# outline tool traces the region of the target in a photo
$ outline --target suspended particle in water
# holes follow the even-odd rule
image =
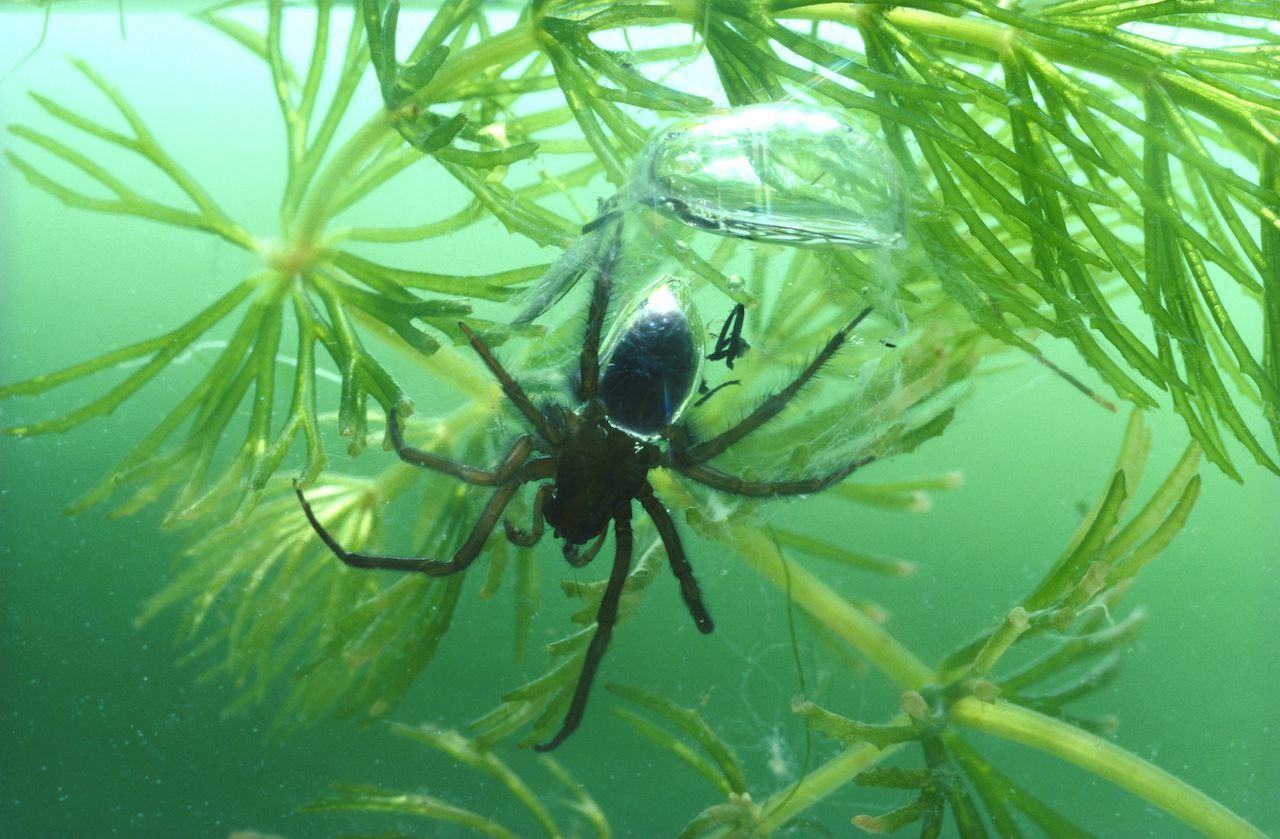
[[[777,781],[783,781],[793,779],[794,773],[790,750],[780,730],[776,726],[765,739],[765,743],[768,755],[767,766],[770,772]]]

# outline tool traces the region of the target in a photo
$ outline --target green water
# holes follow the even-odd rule
[[[274,700],[225,717],[237,688],[180,661],[177,609],[136,628],[140,606],[179,566],[191,533],[161,530],[157,509],[117,521],[99,507],[73,519],[59,513],[126,452],[209,363],[198,353],[113,415],[59,436],[0,440],[0,669],[0,837],[223,837],[242,829],[296,838],[400,830],[416,836],[462,836],[460,829],[397,816],[297,813],[336,781],[429,792],[536,834],[535,828],[494,784],[376,726],[361,729],[338,719],[274,741],[264,737]],[[794,528],[819,527],[825,538],[915,562],[920,572],[905,580],[875,578],[807,560],[836,590],[868,597],[889,608],[894,635],[928,662],[994,622],[1036,581],[1108,480],[1127,417],[1105,412],[1042,368],[1025,365],[980,379],[943,438],[868,471],[869,481],[961,470],[964,486],[936,496],[927,514],[851,509],[821,497],[772,504],[768,515]],[[1241,486],[1206,466],[1202,496],[1184,532],[1141,577],[1130,599],[1151,614],[1115,682],[1078,710],[1119,716],[1118,744],[1193,784],[1269,833],[1280,833],[1280,734],[1274,697],[1280,689],[1280,557],[1273,520],[1280,507],[1280,480],[1247,464]],[[22,380],[172,327],[254,267],[251,258],[192,233],[67,209],[0,164],[0,382]],[[25,91],[32,89],[105,115],[101,101],[61,56],[80,55],[131,97],[154,131],[232,214],[256,232],[273,230],[281,142],[264,69],[226,40],[187,19],[158,14],[130,15],[122,42],[113,13],[56,14],[42,50],[0,82],[3,121],[48,125]],[[699,636],[671,585],[656,584],[615,636],[600,681],[644,686],[699,710],[737,750],[761,799],[801,773],[805,739],[786,702],[799,690],[783,597],[721,546],[688,533],[685,543],[718,624],[715,635]],[[443,650],[391,719],[461,728],[547,664],[539,645],[563,636],[575,606],[558,594],[557,578],[602,579],[604,563],[569,572],[549,539],[540,547],[544,591],[528,659],[512,663],[511,586],[489,601],[478,599],[481,574],[472,572]],[[718,794],[670,756],[650,746],[609,711],[622,701],[597,688],[583,728],[555,756],[596,797],[618,836],[672,836]],[[1188,836],[1189,829],[1106,782],[1022,747],[973,736],[997,765],[1100,837]],[[837,670],[802,623],[798,644],[813,698],[869,720],[884,720],[897,710],[896,692],[873,671]],[[859,835],[848,819],[905,803],[901,795],[847,785],[807,813],[818,823],[792,835]],[[549,257],[495,227],[454,240],[441,258],[482,271]],[[0,403],[0,425],[57,416],[101,392],[93,381],[41,397]],[[11,66],[39,38],[38,14],[0,13],[0,65]],[[1165,473],[1185,445],[1182,426],[1167,413],[1149,418],[1156,438],[1149,475]],[[444,186],[422,173],[378,206],[387,214]],[[503,746],[502,754],[552,800],[562,796],[528,754]],[[813,766],[836,751],[815,740]],[[412,392],[420,406],[452,395]],[[1228,447],[1237,464],[1251,463],[1243,449]],[[1073,369],[1066,346],[1052,356]],[[390,458],[373,448],[360,461]]]

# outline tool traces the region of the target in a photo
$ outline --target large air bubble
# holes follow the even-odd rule
[[[861,248],[901,247],[904,242],[904,211],[900,177],[886,149],[873,135],[829,110],[794,103],[766,103],[681,122],[656,135],[638,157],[623,201],[651,208],[689,226],[748,239],[794,244],[839,243]]]
[[[835,248],[857,254],[877,278],[867,297],[880,309],[892,295],[895,282],[889,259],[882,257],[904,246],[904,201],[900,173],[884,144],[866,129],[835,112],[801,103],[768,103],[741,107],[676,123],[654,135],[636,159],[627,184],[601,206],[601,215],[583,228],[583,233],[525,296],[516,322],[530,322],[556,303],[580,278],[593,276],[608,243],[620,241],[626,274],[615,278],[614,288],[629,296],[675,266],[689,241],[708,234],[784,246]],[[657,231],[654,219],[664,219],[672,231]]]

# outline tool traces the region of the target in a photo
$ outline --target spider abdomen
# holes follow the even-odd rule
[[[695,338],[696,332],[679,286],[668,280],[656,284],[628,311],[620,317],[619,331],[612,337],[604,372],[600,382],[600,394],[611,424],[636,436],[652,438],[676,421],[689,400],[701,361],[701,352]]]

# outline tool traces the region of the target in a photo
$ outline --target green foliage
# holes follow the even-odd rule
[[[355,456],[389,410],[407,418],[414,409],[392,361],[409,362],[466,405],[405,425],[412,444],[470,463],[491,463],[507,443],[492,432],[508,408],[482,365],[461,347],[463,317],[540,398],[565,399],[553,379],[581,342],[579,314],[570,297],[538,326],[510,327],[508,300],[543,274],[546,264],[513,265],[485,275],[455,275],[386,260],[393,246],[437,240],[490,221],[538,245],[565,248],[594,214],[587,189],[625,183],[631,160],[657,125],[714,107],[687,83],[687,67],[705,65],[727,104],[796,97],[840,110],[883,135],[911,188],[906,250],[889,260],[827,246],[796,250],[725,240],[701,250],[661,219],[641,231],[692,280],[707,317],[743,301],[752,355],[741,366],[741,387],[722,390],[695,415],[693,434],[707,436],[735,421],[870,298],[879,315],[788,411],[718,461],[745,476],[804,475],[857,456],[905,454],[945,430],[979,364],[1012,347],[1044,362],[1041,336],[1066,340],[1090,369],[1090,383],[1061,375],[1105,406],[1104,389],[1140,409],[1176,411],[1191,438],[1184,458],[1138,511],[1130,510],[1149,444],[1136,410],[1110,484],[1042,580],[989,630],[931,667],[887,632],[879,606],[835,592],[789,557],[796,552],[876,573],[908,574],[913,566],[781,527],[773,534],[740,504],[655,473],[657,488],[691,528],[726,545],[790,598],[832,642],[857,653],[904,693],[904,716],[873,725],[800,700],[793,709],[844,751],[794,784],[758,797],[731,748],[700,715],[654,694],[616,687],[627,723],[710,784],[712,800],[684,835],[763,835],[803,819],[807,809],[848,779],[918,791],[912,804],[855,823],[878,832],[917,822],[934,836],[948,813],[965,835],[1020,836],[1023,816],[1054,837],[1087,835],[989,763],[961,732],[988,731],[1080,764],[1214,836],[1255,835],[1224,807],[1110,743],[1086,754],[1080,739],[1109,725],[1067,707],[1105,687],[1143,618],[1140,608],[1110,624],[1137,574],[1180,531],[1199,492],[1198,457],[1237,479],[1229,438],[1274,473],[1280,430],[1280,106],[1274,83],[1279,39],[1263,2],[987,2],[869,5],[747,0],[621,3],[535,0],[511,28],[495,33],[479,0],[445,0],[406,53],[396,4],[366,0],[344,34],[329,0],[317,0],[310,61],[299,69],[284,57],[285,4],[270,0],[260,29],[220,9],[198,16],[266,66],[286,132],[278,231],[255,233],[228,215],[194,175],[168,154],[129,99],[83,61],[74,65],[118,114],[119,130],[35,91],[31,95],[59,129],[10,125],[25,150],[6,155],[31,184],[68,206],[200,231],[254,255],[261,265],[181,326],[66,369],[0,388],[0,399],[30,396],[139,362],[103,395],[64,415],[3,430],[14,437],[67,430],[115,411],[206,335],[229,336],[204,376],[73,510],[116,498],[123,513],[166,498],[169,523],[199,524],[203,533],[142,617],[185,604],[191,656],[243,687],[245,705],[287,689],[277,726],[303,725],[333,714],[373,721],[392,711],[441,645],[460,600],[461,579],[390,579],[341,567],[312,536],[282,472],[295,471],[329,529],[350,548],[384,544],[383,509],[396,499],[417,498],[415,548],[435,555],[459,543],[483,500],[446,477],[395,463],[371,478],[329,470],[325,439],[338,435]],[[600,808],[551,760],[542,765],[571,796],[569,831],[498,755],[505,738],[537,743],[559,722],[577,677],[603,585],[563,585],[582,604],[573,633],[549,646],[550,664],[472,724],[473,737],[424,729],[398,731],[501,783],[548,836],[609,829]],[[350,223],[387,185],[412,166],[433,166],[472,196],[461,212],[402,227]],[[485,816],[424,794],[347,786],[313,807],[419,815],[495,836],[521,835]],[[518,643],[523,644],[537,605],[532,552],[493,540],[483,595],[514,579]],[[830,493],[843,502],[920,509],[925,492],[954,484],[946,477],[888,484],[848,483]],[[643,554],[627,581],[621,615],[635,608],[664,560],[646,523],[636,526]],[[159,199],[103,162],[119,151],[136,156],[177,190]],[[343,381],[336,405],[316,404],[324,355]],[[923,767],[866,770],[887,755],[916,749]],[[292,381],[278,382],[277,358],[294,342]],[[659,46],[629,46],[649,31],[666,33]],[[371,72],[380,101],[366,101],[360,84]],[[544,174],[530,183],[520,163]]]
[[[498,782],[503,791],[517,802],[536,825],[540,833],[552,838],[570,835],[592,835],[605,839],[610,835],[606,819],[599,806],[579,783],[555,760],[547,756],[538,758],[542,768],[570,798],[566,801],[571,830],[566,830],[520,776],[492,751],[454,731],[396,725],[393,730],[399,735],[445,754],[457,766],[481,773]],[[309,812],[350,811],[380,812],[420,817],[428,820],[458,825],[478,834],[507,839],[529,834],[500,824],[490,817],[449,803],[429,795],[386,790],[364,786],[335,785],[333,796],[302,808]],[[494,809],[491,800],[485,809]]]
[[[918,799],[900,809],[878,816],[859,816],[854,822],[868,832],[891,832],[921,820],[921,836],[938,836],[943,812],[949,807],[962,836],[987,836],[984,816],[998,836],[1022,836],[1010,811],[1016,810],[1053,836],[1090,835],[994,768],[958,731],[974,723],[954,711],[957,705],[981,703],[992,713],[1016,707],[1054,724],[1069,723],[1079,730],[1106,735],[1116,721],[1080,717],[1065,707],[1104,688],[1120,665],[1120,653],[1129,646],[1146,617],[1140,607],[1119,621],[1114,620],[1137,572],[1180,530],[1199,490],[1199,448],[1193,444],[1142,508],[1122,523],[1131,491],[1142,476],[1150,441],[1137,413],[1133,415],[1109,486],[1039,584],[997,626],[943,658],[930,685],[903,694],[904,717],[889,725],[858,722],[804,701],[792,706],[810,728],[853,748],[865,743],[882,752],[894,745],[918,742],[926,765],[919,770],[875,769],[856,776],[858,784],[921,789]],[[1006,674],[1000,663],[1038,645],[1038,651]],[[1209,834],[1209,820],[1224,814],[1206,813],[1192,825]],[[1234,822],[1231,829],[1249,831],[1247,824]]]
[[[966,736],[974,731],[994,733],[1092,769],[1177,816],[1206,836],[1262,836],[1252,826],[1206,796],[1130,754],[1097,755],[1114,720],[1081,718],[1066,707],[1104,688],[1145,619],[1141,606],[1115,621],[1138,572],[1182,525],[1199,489],[1198,448],[1194,443],[1141,508],[1130,513],[1128,499],[1142,475],[1151,439],[1136,412],[1129,424],[1111,481],[1041,582],[997,626],[949,654],[934,668],[919,664],[904,647],[889,653],[906,661],[892,677],[904,688],[899,716],[886,724],[857,721],[798,697],[791,706],[808,728],[842,745],[844,751],[790,785],[758,798],[733,748],[697,710],[682,707],[655,692],[611,684],[609,690],[638,708],[618,707],[613,711],[649,743],[666,752],[709,786],[720,800],[692,818],[680,836],[764,836],[786,825],[799,825],[804,811],[841,782],[916,792],[911,802],[879,815],[857,814],[851,821],[867,833],[892,833],[918,822],[921,839],[940,836],[948,813],[962,837],[1023,837],[1025,820],[1049,836],[1082,839],[1093,834],[1043,802],[1019,780],[999,770]],[[459,821],[456,808],[389,791],[347,790],[346,795],[319,806],[390,810],[440,821]],[[500,766],[489,742],[420,731],[412,736],[439,750],[443,737],[463,765]],[[799,578],[785,587],[798,606],[831,625],[839,621],[809,589],[819,583]],[[737,536],[750,539],[756,531],[746,518],[732,518],[723,525]],[[924,765],[912,768],[877,763],[909,753],[915,748]],[[776,545],[766,542],[773,564],[787,562]],[[488,825],[473,828],[489,835],[507,835]],[[869,639],[854,645],[865,652],[876,642]],[[510,788],[526,791],[522,783],[503,781]]]

